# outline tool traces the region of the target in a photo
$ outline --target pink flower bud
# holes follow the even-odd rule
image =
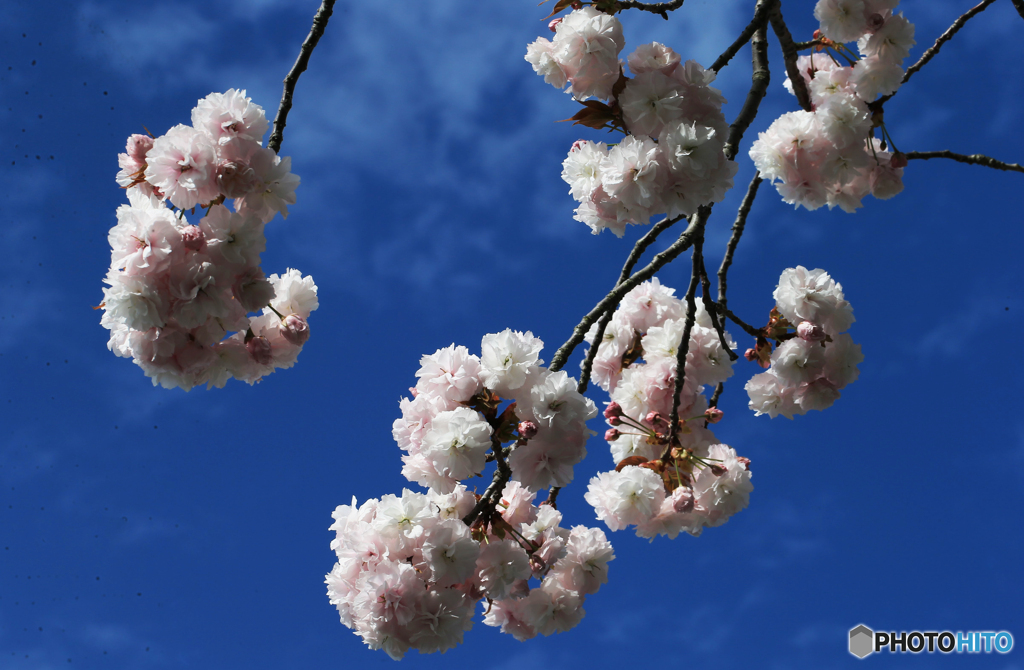
[[[291,343],[297,346],[301,346],[309,339],[309,328],[307,322],[301,317],[296,314],[290,314],[283,319],[282,324],[282,336]]]
[[[558,17],[560,18],[556,18],[549,22],[548,27],[551,32],[556,32],[557,26],[563,21],[562,17]]]
[[[609,403],[604,411],[604,417],[609,420],[622,416],[622,408],[618,403],[613,401]],[[617,425],[616,423],[611,425]]]
[[[890,165],[894,168],[905,168],[908,164],[908,160],[906,154],[900,152],[896,152],[891,156],[890,161]]]
[[[518,424],[518,431],[521,437],[525,439],[531,439],[537,434],[538,428],[534,422],[530,421],[523,421]]]
[[[197,251],[201,249],[205,241],[205,237],[203,232],[199,227],[192,225],[187,225],[181,231],[182,241],[185,248],[193,251]]]
[[[262,336],[257,336],[250,339],[246,344],[246,348],[254,360],[261,365],[270,365],[272,359],[271,344],[267,338]]]
[[[242,161],[223,161],[216,168],[216,181],[221,193],[228,198],[236,198],[241,197],[255,190],[258,180],[254,170]]]
[[[826,333],[822,327],[809,321],[802,321],[797,328],[797,334],[799,338],[808,341],[821,341],[825,339]]]
[[[656,432],[665,433],[669,430],[669,424],[667,418],[660,413],[656,412],[649,412],[644,419],[652,426]]]
[[[748,348],[744,353],[744,358],[748,361],[753,361],[757,360],[758,356],[756,350],[752,348]]]
[[[719,422],[723,418],[724,412],[717,408],[710,408],[705,411],[705,416],[708,422],[713,424]]]
[[[609,428],[605,434],[604,439],[609,442],[616,440],[622,434],[618,430],[614,428]]]
[[[727,470],[724,466],[717,464],[711,464],[709,467],[710,470],[715,476],[720,477],[726,474]]]
[[[694,504],[694,498],[692,489],[688,487],[679,487],[674,490],[672,494],[672,502],[673,510],[678,513],[687,513],[693,510]]]
[[[881,14],[877,13],[872,13],[867,20],[868,28],[869,32],[874,33],[878,31],[884,24],[885,20]]]
[[[126,151],[129,157],[135,162],[141,165],[146,163],[146,155],[153,145],[153,139],[147,135],[137,134],[133,134],[127,139]]]

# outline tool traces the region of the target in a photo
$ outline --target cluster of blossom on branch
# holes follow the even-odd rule
[[[102,325],[110,330],[109,348],[119,356],[132,358],[156,384],[188,390],[197,385],[222,387],[232,377],[254,384],[275,369],[292,367],[309,335],[308,316],[318,305],[315,283],[295,270],[266,277],[259,263],[265,247],[264,227],[278,212],[287,217],[287,204],[294,204],[298,177],[290,173],[291,160],[260,144],[268,125],[263,109],[237,90],[202,98],[192,112],[192,126],[177,125],[158,138],[135,134],[128,139],[126,153],[119,155],[118,183],[127,190],[129,203],[117,209],[117,223],[110,231],[111,267],[105,279]],[[190,225],[185,210],[195,213],[197,205],[204,215]],[[234,212],[223,204],[231,198]],[[263,314],[250,318],[248,314],[261,310]]]
[[[664,213],[671,217],[693,214],[699,206],[722,200],[739,168],[722,153],[729,126],[720,108],[725,101],[719,90],[710,86],[716,75],[692,60],[682,63],[679,54],[658,42],[639,46],[627,59],[632,78],[624,76],[618,57],[625,44],[619,20],[592,7],[583,7],[552,23],[554,41],[539,38],[528,47],[526,59],[551,84],[558,88],[568,85],[567,91],[582,102],[591,97],[610,102],[585,101],[583,111],[572,118],[589,127],[619,129],[627,135],[615,145],[580,140],[574,144],[564,162],[562,177],[571,186],[570,192],[580,204],[573,217],[589,226],[595,234],[607,228],[621,238],[627,224],[647,224],[652,215]]]
[[[797,66],[807,89],[812,109],[787,113],[775,120],[750,148],[750,156],[763,177],[773,182],[785,202],[813,210],[825,205],[853,213],[869,193],[878,199],[888,199],[902,191],[902,172],[908,161],[903,154],[888,151],[891,141],[884,127],[881,107],[873,104],[878,96],[895,94],[905,74],[901,64],[914,44],[914,26],[901,15],[892,13],[899,0],[819,0],[814,11],[821,24],[818,40],[823,51],[797,58]],[[857,58],[843,43],[856,41],[861,57]],[[793,83],[787,78],[786,87],[793,93]],[[874,137],[876,127],[881,131],[882,139]],[[837,59],[843,59],[849,64],[843,67]]]
[[[784,271],[774,294],[776,304],[764,336],[758,338],[757,346],[747,352],[747,359],[757,361],[768,370],[751,378],[745,386],[750,398],[749,406],[757,415],[766,414],[773,418],[780,414],[792,419],[793,415],[829,408],[839,396],[841,389],[857,379],[859,372],[857,366],[863,359],[860,346],[845,332],[854,322],[852,307],[844,298],[842,286],[821,269],[809,270],[799,266]],[[775,340],[778,345],[773,351],[769,340]]]
[[[593,343],[596,326],[587,338],[597,348],[592,377],[609,393],[611,401],[603,415],[612,427],[604,434],[618,468],[592,478],[585,498],[612,531],[634,525],[638,535],[649,539],[661,534],[674,538],[683,530],[695,536],[705,527],[722,525],[734,513],[746,507],[751,489],[749,461],[719,441],[706,425],[719,419],[722,412],[709,408],[703,386],[721,384],[733,374],[732,364],[711,319],[700,303],[696,303],[685,362],[683,385],[678,398],[679,422],[670,445],[670,418],[676,381],[677,357],[686,328],[687,304],[656,279],[640,284],[626,294],[611,319],[600,343]],[[722,333],[731,350],[737,345],[727,333]]]
[[[394,422],[393,435],[404,454],[404,476],[428,488],[426,495],[405,490],[400,498],[391,495],[359,505],[341,506],[334,513],[338,562],[327,579],[330,601],[338,607],[342,623],[356,631],[368,645],[399,659],[411,647],[423,652],[444,651],[461,641],[463,631],[471,627],[474,604],[486,598],[485,622],[521,640],[571,629],[583,617],[582,600],[605,582],[612,549],[601,530],[577,526],[569,530],[560,527],[561,515],[552,505],[533,506],[537,490],[570,483],[574,467],[585,455],[585,442],[591,434],[584,423],[598,413],[594,404],[576,391],[576,382],[564,372],[549,372],[538,357],[544,343],[530,334],[508,330],[482,338],[482,356],[472,355],[465,347],[452,345],[422,358],[412,399],[401,400],[402,417]],[[494,483],[482,496],[468,492],[463,481],[479,476],[489,461],[497,461]]]

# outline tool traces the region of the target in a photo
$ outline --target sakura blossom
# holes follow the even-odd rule
[[[157,384],[168,388],[223,387],[231,377],[254,384],[275,370],[292,366],[309,336],[309,314],[318,307],[315,282],[295,269],[265,277],[259,259],[266,246],[264,228],[278,211],[286,215],[299,179],[289,173],[290,159],[282,159],[259,143],[269,126],[262,108],[234,88],[224,94],[214,93],[199,101],[192,114],[193,126],[178,125],[159,137],[132,135],[119,159],[118,184],[127,190],[128,204],[117,208],[117,224],[110,230],[111,268],[106,276],[101,324],[111,332],[108,348],[119,356],[131,358]],[[233,198],[234,212],[224,203]]]

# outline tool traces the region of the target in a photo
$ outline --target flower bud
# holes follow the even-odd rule
[[[723,418],[724,412],[717,408],[709,408],[704,414],[708,423],[714,424],[719,422]]]
[[[196,251],[201,249],[205,241],[205,237],[203,232],[199,227],[192,225],[188,225],[181,230],[181,234],[184,247],[189,250]]]
[[[748,361],[752,362],[757,360],[758,356],[756,350],[753,348],[748,348],[744,353],[744,358]]]
[[[549,22],[548,27],[551,32],[556,32],[557,26],[562,22],[563,18],[559,17],[560,18],[556,18]]]
[[[649,412],[644,419],[652,426],[656,432],[663,433],[667,433],[669,428],[668,420],[659,412]]]
[[[808,321],[802,321],[797,328],[797,334],[799,338],[808,341],[823,341],[827,335],[821,326]]]
[[[290,314],[283,319],[282,324],[282,336],[291,343],[297,346],[301,346],[309,339],[309,328],[306,320],[296,314]]]
[[[688,487],[677,487],[672,494],[672,502],[673,510],[678,513],[687,513],[692,511],[694,506],[694,498],[692,489]]]
[[[896,152],[891,156],[890,161],[890,165],[894,168],[905,168],[908,163],[908,159],[906,155],[902,152]]]
[[[525,439],[531,439],[537,434],[538,428],[534,422],[526,420],[528,421],[521,421],[518,425],[518,431],[521,437]]]
[[[129,157],[136,163],[141,165],[146,163],[146,155],[153,145],[154,140],[147,135],[137,134],[133,134],[128,139],[126,147],[126,151]]]
[[[255,190],[258,179],[253,169],[241,161],[225,161],[218,164],[216,171],[216,181],[221,193],[228,198],[236,198],[241,197]]]
[[[727,470],[724,466],[717,464],[711,464],[709,467],[710,470],[715,476],[720,477],[726,474]]]
[[[621,433],[615,428],[609,428],[605,434],[604,439],[609,442],[617,440]]]
[[[604,411],[604,417],[609,420],[613,418],[617,418],[621,416],[623,412],[621,407],[618,403],[613,401],[609,403]]]
[[[583,4],[581,0],[574,0],[570,5],[574,10],[578,10],[583,8]]]
[[[266,337],[261,336],[257,336],[250,339],[246,344],[246,348],[254,360],[261,365],[270,365],[272,360],[271,343]]]
[[[881,14],[877,13],[873,13],[867,18],[868,30],[869,32],[874,33],[878,31],[884,24],[885,20]]]

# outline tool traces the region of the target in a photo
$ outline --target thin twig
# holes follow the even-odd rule
[[[710,282],[702,256],[700,266],[700,277],[702,292],[702,302],[722,345],[730,359],[734,361],[738,359],[738,355],[731,348],[728,343],[722,321],[718,314],[717,305],[710,295]]]
[[[770,74],[767,56],[767,43],[766,26],[762,25],[756,31],[751,41],[752,55],[752,82],[748,94],[740,111],[730,128],[727,139],[724,145],[724,152],[727,160],[733,160],[737,154],[742,137],[758,112],[760,103],[766,94],[770,80]],[[771,6],[772,0],[760,0]]]
[[[960,16],[953,23],[936,41],[933,46],[926,50],[917,62],[908,68],[900,84],[905,84],[913,74],[919,70],[938,53],[943,44],[952,38],[964,25],[968,20],[988,7],[996,0],[984,0]],[[873,104],[879,107],[894,96],[896,92],[883,96]],[[1017,3],[1021,0],[1013,0]]]
[[[749,24],[744,29],[736,40],[716,60],[711,66],[711,70],[718,72],[725,66],[752,37],[757,30],[767,25],[768,13],[773,3],[778,0],[759,0],[755,8],[754,16]]]
[[[511,478],[512,472],[505,460],[501,444],[497,437],[492,435],[492,452],[497,463],[496,469],[490,484],[469,514],[462,521],[467,525],[472,525],[483,511],[496,505],[505,486]]]
[[[769,14],[770,21],[774,32],[779,40],[783,54],[787,73],[791,81],[795,95],[802,109],[806,111],[813,111],[806,84],[797,66],[797,50],[791,34],[782,15],[780,6],[777,2],[772,8]]]
[[[1012,163],[1006,163],[984,155],[979,154],[967,155],[959,154],[946,150],[942,151],[920,152],[908,152],[905,154],[908,159],[918,159],[947,158],[960,162],[970,164],[980,165],[991,168],[1006,171],[1014,171],[1024,173],[1024,166]]]
[[[675,376],[672,407],[669,421],[670,427],[669,438],[660,460],[665,461],[669,456],[678,431],[680,397],[685,381],[685,369],[686,359],[689,349],[691,332],[695,320],[696,308],[695,296],[697,286],[700,280],[700,267],[702,263],[703,227],[707,217],[699,213],[694,218],[699,224],[694,236],[693,244],[691,278],[685,297],[687,310],[682,337],[677,349]],[[707,209],[702,206],[701,210]]]
[[[801,51],[813,48],[822,44],[822,40],[818,39],[808,41],[804,42],[795,42],[794,47],[797,51]]]
[[[719,382],[717,385],[712,397],[709,402],[709,408],[713,408],[717,407],[719,400],[724,389],[724,382]]]
[[[754,337],[758,337],[763,335],[762,330],[754,327],[744,321],[737,316],[730,310],[722,306],[721,310],[725,316],[741,327],[746,333]]]
[[[578,324],[569,340],[558,349],[552,359],[549,371],[554,372],[560,370],[565,364],[575,348],[582,342],[593,323],[607,311],[613,308],[631,290],[644,281],[651,278],[657,271],[670,262],[691,246],[696,229],[703,224],[699,213],[691,219],[690,225],[683,231],[675,242],[660,253],[656,254],[649,264],[629,277],[625,282],[621,282],[598,303]],[[710,212],[711,206],[700,208]]]
[[[718,303],[723,310],[727,305],[727,273],[733,261],[733,256],[745,228],[745,223],[762,180],[760,173],[756,172],[748,187],[746,194],[738,210],[736,219],[733,225],[730,239],[720,267],[717,273],[718,279],[718,286],[717,293]]]
[[[292,68],[284,80],[284,86],[282,98],[274,120],[273,128],[267,146],[276,152],[279,152],[283,137],[283,130],[286,125],[287,116],[292,106],[292,99],[299,76],[306,70],[312,52],[323,34],[333,10],[335,0],[324,0],[315,15],[310,32],[302,44],[299,55]]]
[[[640,257],[662,232],[676,223],[683,217],[679,216],[670,219],[666,218],[656,224],[636,243],[623,268],[616,286],[627,280]],[[600,319],[595,335],[581,368],[581,376],[577,388],[578,393],[584,393],[587,389],[592,371],[593,364],[607,327],[615,312],[618,303],[610,307]]]
[[[664,19],[668,20],[668,12],[678,9],[683,5],[684,0],[673,0],[669,2],[652,3],[640,2],[633,0],[620,0],[617,4],[619,10],[632,9],[637,9],[661,15]]]
[[[547,500],[540,504],[548,504],[553,508],[557,510],[556,500],[561,489],[561,487],[552,487],[549,491]]]

